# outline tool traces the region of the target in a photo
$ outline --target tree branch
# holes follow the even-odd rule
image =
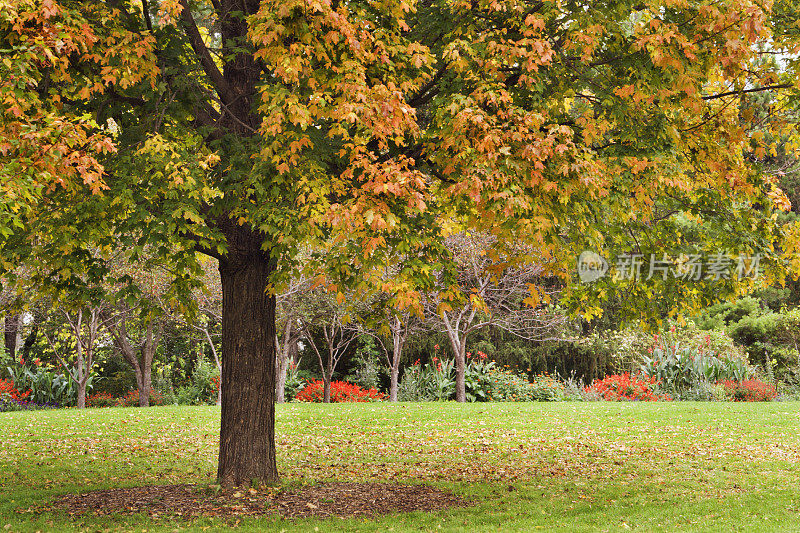
[[[219,70],[203,40],[198,28],[191,14],[187,0],[180,0],[180,3],[183,8],[181,12],[181,18],[191,45],[203,69],[210,79],[220,98],[224,103],[228,104],[234,100],[233,92],[220,70]]]
[[[784,83],[786,84],[770,85],[766,86],[757,88],[748,89],[736,91],[730,91],[702,97],[703,100],[711,100],[733,95],[737,95],[749,93],[759,92],[777,89],[783,89],[792,88],[794,84]]]

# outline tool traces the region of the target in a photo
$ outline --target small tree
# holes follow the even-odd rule
[[[322,288],[318,288],[309,292],[304,302],[305,311],[300,318],[303,336],[308,342],[317,357],[324,384],[323,403],[329,403],[332,377],[336,367],[352,342],[358,337],[358,328],[354,325],[348,312],[350,309],[345,305],[346,297],[340,292],[335,297]],[[322,336],[322,343],[317,339]]]
[[[527,249],[511,244],[498,243],[493,236],[486,234],[467,234],[461,233],[448,237],[446,243],[453,256],[458,272],[458,285],[445,292],[429,294],[426,304],[431,322],[447,334],[455,357],[456,381],[456,402],[466,402],[466,390],[465,386],[467,337],[473,332],[488,326],[499,327],[515,335],[533,340],[554,340],[553,334],[567,321],[563,315],[549,313],[540,305],[543,294],[548,300],[556,290],[543,288],[545,269],[542,264],[531,261]]]
[[[389,372],[390,379],[389,402],[397,402],[399,384],[399,371],[404,347],[410,335],[422,329],[424,322],[419,316],[408,310],[402,311],[391,308],[385,308],[385,316],[379,321],[363,329],[364,333],[369,335],[376,340],[385,359]]]
[[[298,342],[304,334],[304,328],[301,318],[304,308],[302,302],[304,297],[310,289],[310,282],[305,276],[301,275],[292,278],[283,292],[277,297],[276,310],[276,403],[285,403],[285,389],[287,374],[290,364],[297,364],[296,355],[298,351]]]
[[[76,306],[71,310],[65,307],[60,310],[60,314],[64,317],[73,342],[68,343],[66,348],[58,340],[58,330],[44,333],[48,343],[66,372],[77,387],[77,407],[81,409],[85,408],[87,385],[92,376],[95,363],[96,348],[106,322],[104,318],[106,305],[104,302]],[[74,353],[74,360],[70,361],[70,352]]]
[[[154,357],[164,332],[164,319],[159,317],[153,311],[140,318],[139,328],[130,328],[130,322],[135,316],[135,310],[126,306],[109,317],[106,321],[115,346],[122,355],[124,360],[131,366],[135,374],[139,396],[139,407],[149,407],[149,399],[152,382],[151,376]],[[139,330],[138,339],[135,331]]]

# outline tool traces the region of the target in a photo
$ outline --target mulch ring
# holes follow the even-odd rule
[[[152,517],[167,515],[191,518],[199,516],[217,516],[228,517],[251,516],[277,513],[284,518],[321,517],[350,517],[416,511],[431,511],[471,505],[470,503],[452,494],[423,485],[402,485],[378,483],[320,483],[315,485],[287,490],[273,488],[255,489],[227,489],[189,485],[170,485],[100,490],[77,495],[68,495],[58,498],[48,509],[66,510],[70,515],[86,514],[105,515],[113,513],[131,513],[146,512]]]

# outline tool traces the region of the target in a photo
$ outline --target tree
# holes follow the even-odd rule
[[[150,391],[152,387],[152,381],[151,377],[153,361],[160,341],[163,335],[164,327],[163,319],[151,312],[142,317],[136,328],[140,330],[138,340],[130,326],[130,321],[135,318],[136,310],[128,308],[117,308],[110,312],[107,321],[107,326],[116,347],[122,355],[124,360],[131,366],[135,374],[139,398],[139,407],[145,407],[149,406]]]
[[[87,387],[94,371],[96,348],[105,325],[103,317],[105,304],[101,302],[82,305],[72,309],[64,308],[59,311],[64,318],[73,342],[68,342],[65,347],[59,336],[59,328],[50,332],[44,332],[50,347],[70,378],[75,384],[77,388],[77,408],[82,409],[86,407]]]
[[[298,343],[302,335],[302,322],[301,317],[303,310],[302,300],[310,289],[310,281],[303,276],[298,276],[291,279],[284,290],[277,298],[278,317],[277,321],[280,337],[276,336],[276,344],[278,348],[276,354],[276,403],[285,403],[285,386],[289,365],[297,363],[296,357],[298,350]]]
[[[456,384],[456,402],[466,402],[465,386],[467,342],[469,334],[479,329],[491,326],[497,327],[524,338],[539,340],[557,340],[558,331],[566,321],[564,315],[551,313],[539,305],[541,300],[552,298],[556,290],[546,291],[544,280],[545,268],[541,263],[532,262],[529,251],[515,247],[515,243],[506,243],[506,253],[496,247],[498,243],[493,236],[486,234],[461,234],[448,236],[447,244],[458,267],[458,285],[450,289],[449,301],[437,292],[431,295],[427,304],[430,318],[447,333],[455,358]]]
[[[169,302],[159,298],[159,305],[161,310],[169,315],[178,322],[187,326],[192,330],[200,334],[202,343],[207,341],[216,367],[221,375],[222,365],[222,357],[218,350],[215,338],[219,337],[219,327],[222,321],[222,292],[219,274],[207,260],[202,263],[203,272],[203,286],[196,288],[192,291],[191,300],[194,305],[190,307],[191,313],[182,312]],[[222,399],[222,386],[217,388],[217,405],[221,405]]]
[[[576,249],[624,236],[631,225],[647,225],[667,210],[699,215],[736,249],[769,250],[776,238],[770,210],[785,198],[744,159],[748,132],[734,105],[745,91],[779,91],[795,85],[794,61],[785,68],[748,68],[760,53],[792,50],[799,37],[791,27],[796,0],[779,0],[774,15],[755,0],[638,3],[502,2],[389,2],[304,0],[111,0],[105,3],[75,0],[1,0],[0,37],[5,59],[0,65],[0,184],[1,267],[35,261],[49,265],[39,283],[79,286],[108,272],[86,249],[108,250],[119,242],[140,250],[152,245],[173,273],[172,297],[185,296],[199,279],[198,251],[218,259],[222,283],[223,396],[218,479],[223,486],[277,479],[274,438],[275,301],[267,286],[288,276],[301,243],[335,241],[343,253],[318,258],[322,266],[348,281],[395,253],[408,254],[407,277],[429,287],[441,225],[454,218],[549,251],[568,272]],[[737,233],[752,236],[743,244]]]
[[[305,308],[299,319],[302,325],[303,336],[308,342],[317,357],[323,380],[323,403],[329,403],[331,395],[331,385],[333,374],[339,362],[348,349],[352,342],[358,338],[358,329],[353,322],[351,313],[354,309],[352,298],[349,307],[345,302],[346,298],[342,292],[333,297],[325,288],[318,288],[307,292],[303,304]]]
[[[416,313],[408,308],[404,309],[397,305],[396,299],[389,293],[381,292],[365,298],[364,306],[370,310],[355,324],[360,331],[376,340],[385,359],[389,372],[390,381],[389,394],[389,401],[396,403],[399,385],[399,371],[405,345],[410,335],[420,331],[424,328],[425,324],[421,313]],[[393,266],[389,265],[385,268],[384,279],[394,279],[398,269],[397,264]],[[386,283],[386,287],[394,287],[395,283]]]

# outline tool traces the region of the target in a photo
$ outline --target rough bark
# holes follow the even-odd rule
[[[239,486],[253,482],[275,482],[278,478],[274,440],[275,366],[275,298],[267,293],[268,277],[274,268],[267,254],[261,250],[262,236],[248,230],[246,226],[236,226],[226,231],[229,247],[227,258],[220,265],[223,299],[222,328],[222,399],[218,481],[222,486]]]
[[[20,342],[20,331],[22,323],[22,316],[19,314],[14,314],[5,316],[4,341],[5,349],[7,354],[12,360],[16,360],[16,354],[18,346]]]
[[[77,398],[77,409],[84,409],[86,406],[86,381],[78,381]]]

